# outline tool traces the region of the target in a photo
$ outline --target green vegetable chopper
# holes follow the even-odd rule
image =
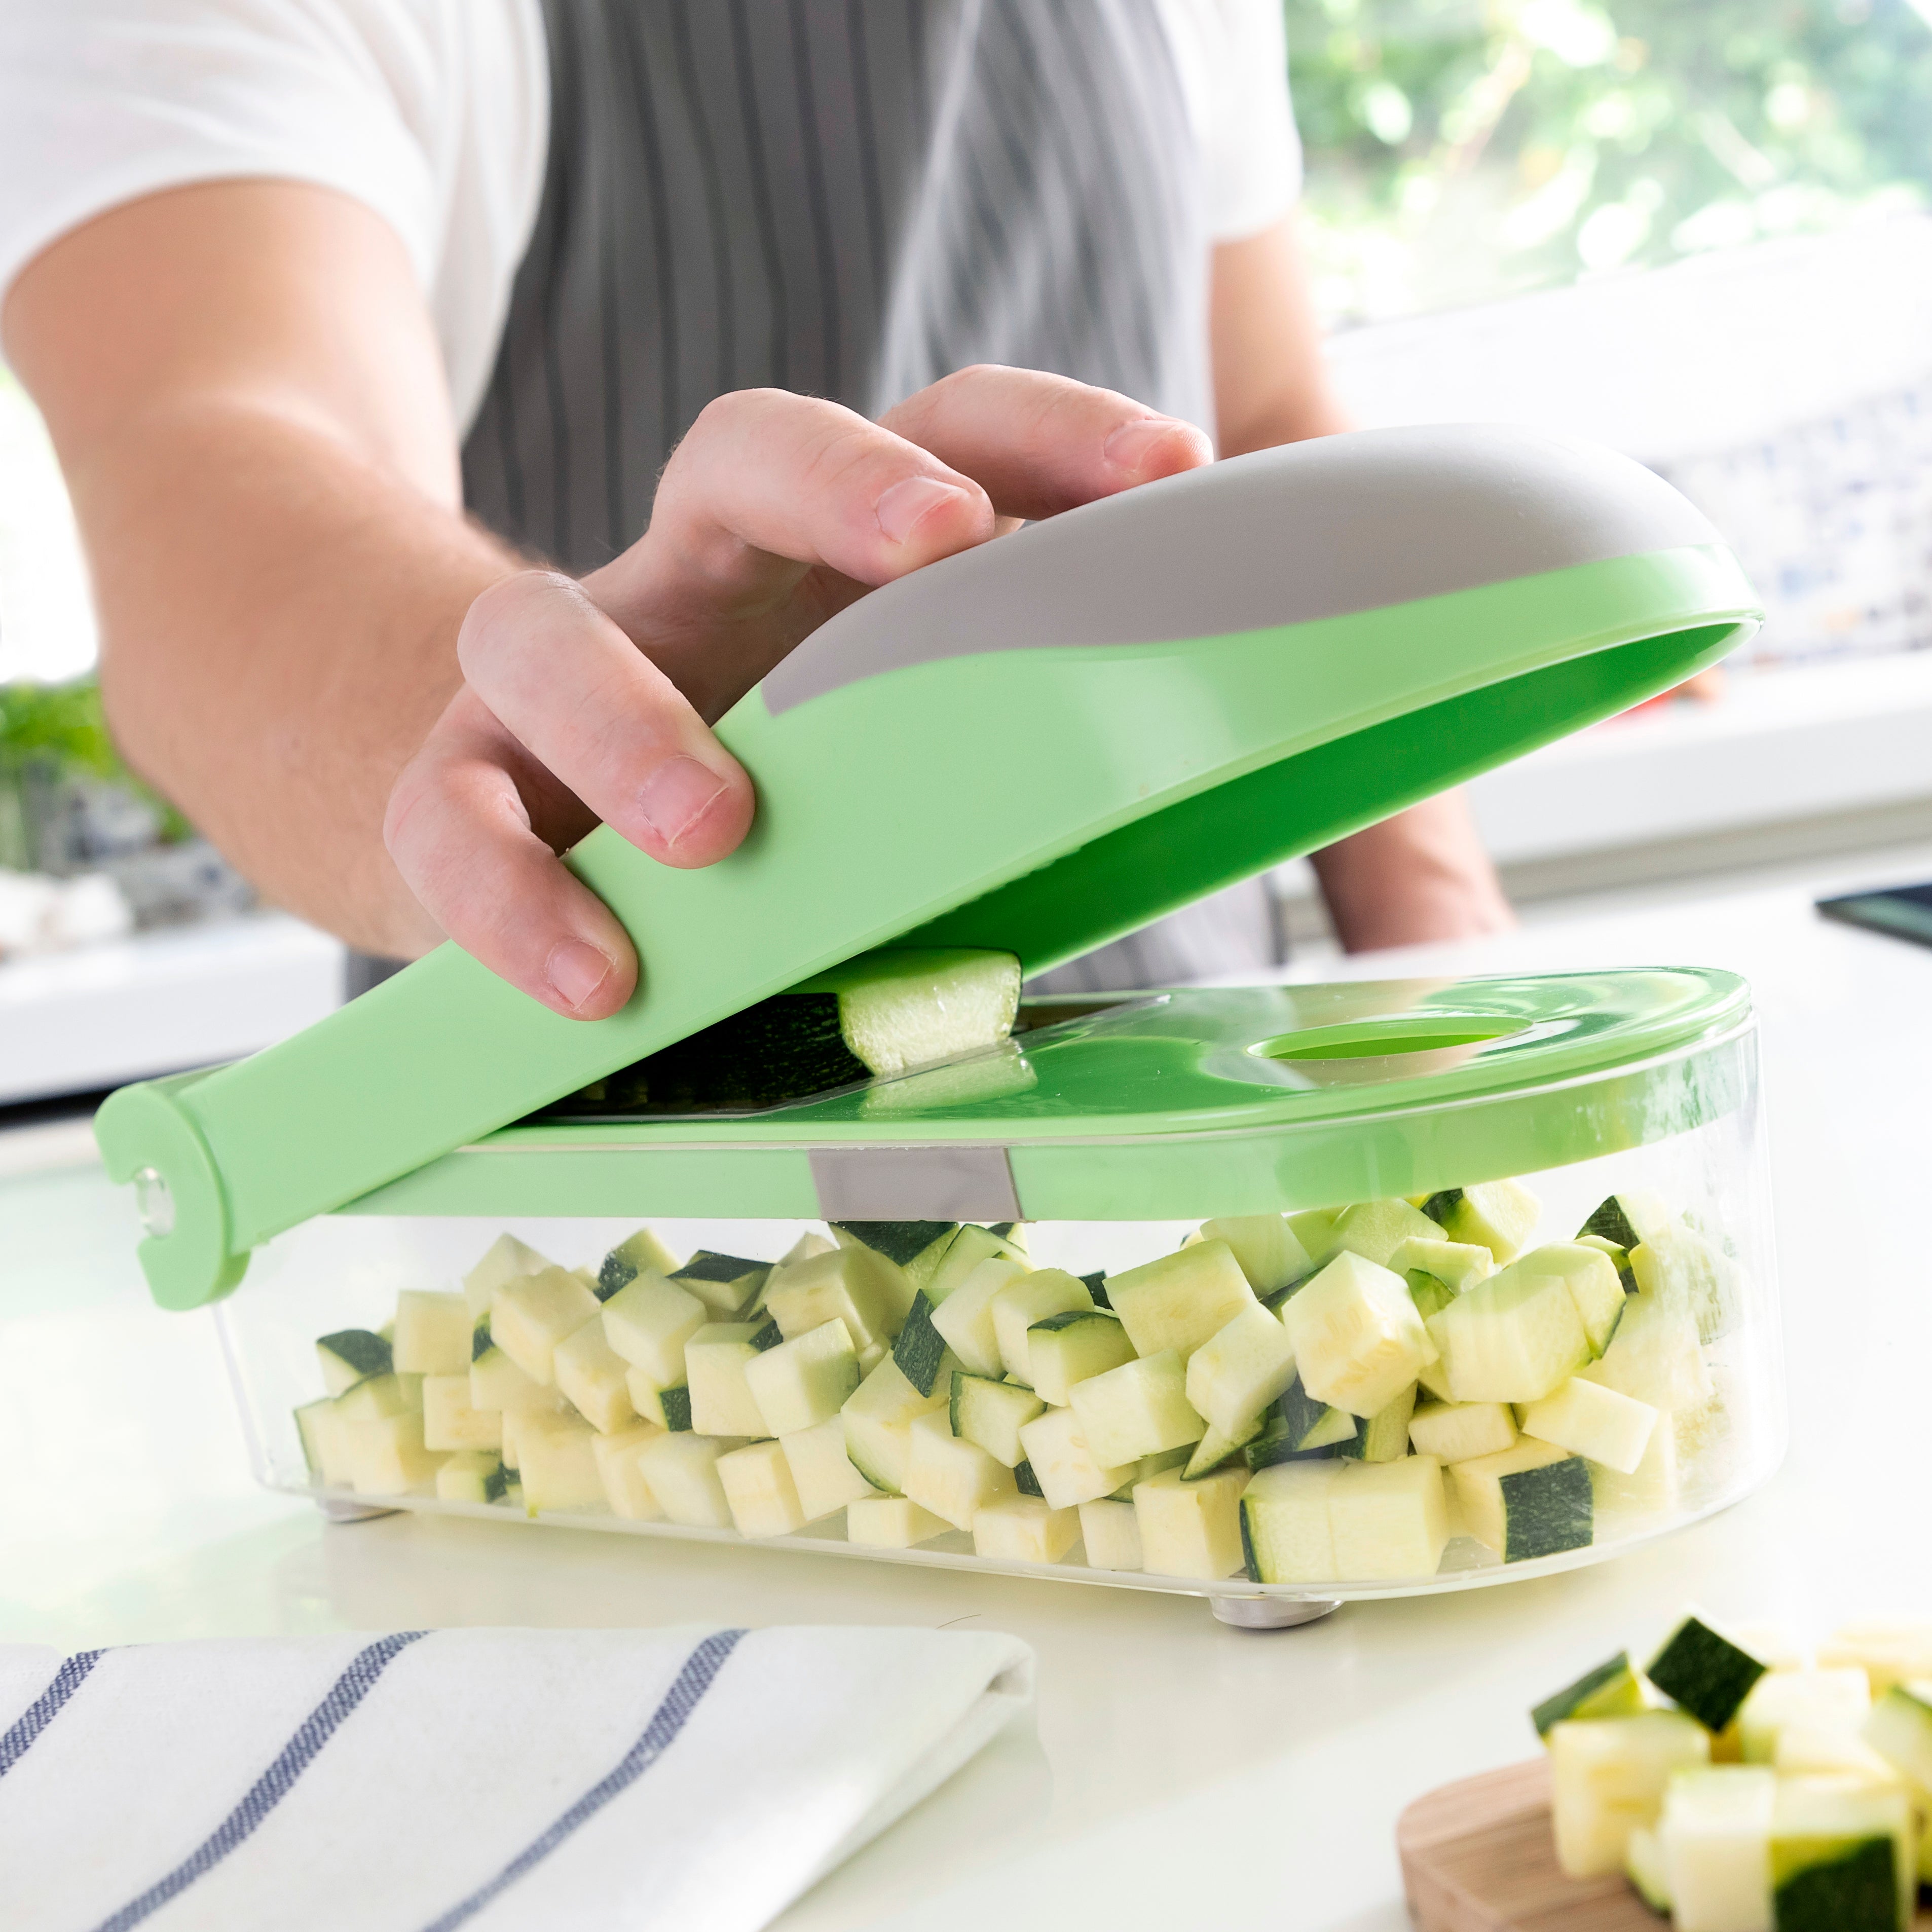
[[[739,852],[701,872],[658,867],[605,827],[568,856],[632,934],[643,970],[628,1006],[593,1024],[552,1016],[448,945],[297,1036],[237,1064],[125,1088],[97,1120],[109,1172],[141,1190],[146,1277],[164,1306],[220,1302],[264,1478],[332,1499],[519,1514],[1194,1591],[1238,1620],[1282,1621],[1298,1604],[1522,1574],[1587,1559],[1735,1499],[1775,1462],[1783,1431],[1749,997],[1729,975],[1678,968],[1530,979],[1252,988],[1023,1000],[1012,1036],[793,1098],[676,1112],[599,1105],[617,1075],[740,1013],[878,949],[944,962],[990,949],[1035,974],[1683,681],[1751,632],[1752,591],[1708,524],[1660,478],[1606,451],[1509,428],[1462,426],[1364,432],[1233,460],[1067,513],[877,590],[812,634],[716,728],[758,786],[758,819]]]

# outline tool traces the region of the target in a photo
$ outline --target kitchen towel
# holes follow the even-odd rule
[[[999,1634],[890,1628],[566,1631],[484,1629],[161,1644],[77,1653],[0,1647],[0,1924],[14,1932],[752,1932],[949,1777],[1031,1702],[1032,1654],[1017,1639]]]

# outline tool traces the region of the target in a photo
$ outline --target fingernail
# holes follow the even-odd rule
[[[1111,466],[1136,474],[1143,469],[1156,446],[1171,442],[1183,424],[1173,418],[1154,417],[1124,424],[1114,430],[1104,444],[1103,454]]]
[[[637,794],[637,806],[640,815],[668,846],[674,845],[727,788],[720,777],[692,758],[679,754],[664,760],[643,782]]]
[[[904,479],[886,489],[877,500],[875,512],[880,530],[894,543],[904,543],[921,520],[931,512],[948,501],[964,499],[964,491],[930,477],[916,477]]]
[[[546,971],[548,983],[565,1005],[573,1011],[581,1008],[597,991],[612,969],[612,962],[603,952],[588,943],[569,940],[555,946],[548,958]]]

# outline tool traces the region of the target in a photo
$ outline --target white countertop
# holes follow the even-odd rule
[[[779,1921],[788,1931],[980,1932],[991,1911],[1006,1932],[1074,1925],[1131,1932],[1251,1921],[1308,1932],[1394,1932],[1402,1925],[1393,1822],[1408,1800],[1438,1783],[1528,1754],[1526,1706],[1687,1598],[1736,1616],[1786,1617],[1812,1634],[1861,1608],[1932,1607],[1932,1561],[1924,1555],[1924,1364],[1932,1355],[1924,1236],[1932,1152],[1932,952],[1822,922],[1796,886],[1540,926],[1503,942],[1352,962],[1352,974],[1682,962],[1732,967],[1755,982],[1762,1017],[1792,1402],[1791,1454],[1770,1486],[1728,1514],[1622,1560],[1552,1579],[1427,1599],[1357,1605],[1305,1630],[1254,1635],[1219,1626],[1198,1600],[1102,1588],[1046,1585],[771,1552],[405,1516],[329,1526],[308,1505],[253,1490],[209,1320],[155,1312],[135,1271],[132,1209],[90,1166],[74,1132],[0,1148],[0,1638],[80,1646],[186,1636],[471,1623],[601,1625],[692,1621],[961,1622],[1016,1631],[1040,1653],[1039,1737],[1000,1745]]]

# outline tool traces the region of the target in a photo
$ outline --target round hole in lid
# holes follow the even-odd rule
[[[1247,1051],[1257,1057],[1282,1061],[1327,1061],[1435,1053],[1480,1047],[1528,1031],[1530,1022],[1496,1016],[1426,1012],[1370,1018],[1279,1036],[1252,1046]]]

